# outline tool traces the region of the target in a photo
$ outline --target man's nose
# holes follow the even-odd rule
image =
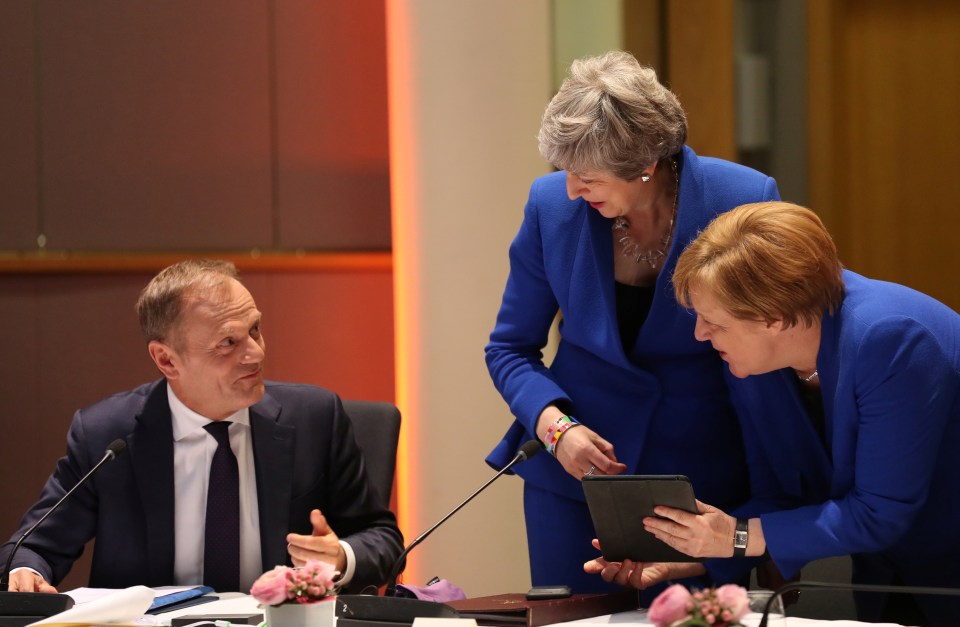
[[[265,355],[265,347],[262,341],[251,336],[247,338],[243,363],[258,363],[264,359]]]

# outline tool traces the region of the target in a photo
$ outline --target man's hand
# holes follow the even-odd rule
[[[701,563],[639,563],[628,560],[621,562],[608,562],[601,557],[584,563],[584,571],[589,574],[600,574],[603,580],[612,583],[641,590],[664,581],[701,575],[705,573],[705,569]],[[600,549],[599,541],[595,539],[591,542],[595,548]]]
[[[287,534],[288,551],[294,565],[301,568],[309,560],[320,560],[333,564],[340,573],[344,572],[347,565],[345,552],[339,542],[339,538],[329,525],[319,509],[313,509],[310,514],[310,521],[313,528],[312,535]]]
[[[42,576],[27,568],[20,568],[12,572],[9,577],[9,586],[8,590],[12,592],[33,592],[56,593],[58,592],[56,588],[48,583]]]

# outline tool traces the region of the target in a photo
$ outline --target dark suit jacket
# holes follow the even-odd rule
[[[138,584],[156,586],[173,584],[174,552],[174,487],[172,423],[164,379],[109,398],[76,413],[69,432],[67,452],[44,487],[41,498],[25,516],[20,529],[0,551],[3,562],[16,539],[103,457],[106,447],[116,438],[127,440],[128,452],[103,467],[27,540],[16,555],[13,567],[30,566],[55,585],[65,576],[89,539],[96,537],[90,580],[92,587],[120,588]],[[383,583],[403,547],[394,514],[380,507],[368,481],[361,453],[354,439],[351,423],[335,393],[308,385],[267,382],[264,398],[249,409],[256,472],[263,570],[289,562],[285,537],[288,532],[310,534],[309,510],[319,508],[340,538],[349,542],[357,556],[356,570],[348,591]]]

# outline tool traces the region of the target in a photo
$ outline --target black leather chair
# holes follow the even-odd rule
[[[355,438],[364,455],[365,464],[373,487],[377,492],[383,506],[389,507],[395,472],[397,451],[401,420],[401,415],[397,407],[391,403],[359,400],[343,400],[343,406],[353,425]]]

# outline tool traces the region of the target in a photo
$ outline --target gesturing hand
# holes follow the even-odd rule
[[[346,556],[337,536],[318,508],[310,512],[310,521],[313,528],[312,535],[304,535],[291,533],[287,535],[288,551],[295,566],[300,567],[310,560],[321,560],[333,564],[337,570],[343,573],[346,567]]]
[[[612,444],[605,440],[586,426],[581,425],[574,428],[568,429],[562,436],[555,450],[556,457],[566,471],[579,480],[593,468],[592,474],[620,474],[626,470],[626,465],[617,461]]]

